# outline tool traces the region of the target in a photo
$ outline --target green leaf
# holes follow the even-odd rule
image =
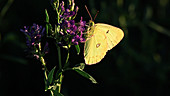
[[[52,90],[54,94],[54,96],[64,96],[64,95],[58,92],[58,90]]]
[[[53,28],[51,24],[49,22],[48,24],[49,30],[51,35],[54,35],[55,31],[54,33]]]
[[[57,80],[59,79],[63,72],[62,73],[62,69],[58,69],[60,70],[57,70],[55,77],[56,81]]]
[[[47,25],[46,23],[46,31],[48,37],[48,28],[49,20],[49,16],[47,10],[48,9],[45,9],[46,21]]]
[[[55,9],[59,8],[57,6],[56,8],[56,3],[58,6],[59,0],[53,0],[53,2],[51,2],[52,7]]]
[[[47,10],[48,9],[45,9],[46,21],[48,24],[49,22],[49,16]]]
[[[76,67],[73,67],[75,68],[71,68],[81,75],[86,78],[92,81],[92,83],[96,83],[95,84],[97,83],[95,79],[90,75],[84,71]]]
[[[53,79],[54,72],[56,68],[55,66],[49,73],[48,76],[48,80],[49,84],[51,84]]]
[[[85,63],[81,63],[76,65],[75,65],[74,69],[78,69],[83,70],[85,67]]]
[[[76,51],[77,49],[77,51],[78,56],[80,52],[80,48],[79,45],[75,45]]]
[[[45,87],[45,91],[47,91],[49,86],[49,84],[45,78],[44,77]]]

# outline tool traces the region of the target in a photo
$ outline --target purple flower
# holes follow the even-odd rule
[[[77,13],[79,8],[78,7],[77,5],[75,11]]]
[[[79,32],[81,32],[85,30],[85,28],[81,26],[79,26],[78,29]]]
[[[64,13],[63,17],[66,19],[75,15],[76,13],[74,11],[70,11],[70,9],[66,9]]]
[[[69,33],[71,35],[75,35],[75,32],[73,30],[69,29],[67,29],[67,33]]]
[[[65,44],[69,43],[69,41],[67,41],[71,39],[73,44],[77,45],[77,44],[85,42],[85,39],[83,37],[83,33],[85,30],[86,21],[83,21],[83,17],[81,17],[80,22],[76,24],[74,19],[77,14],[79,8],[78,7],[78,6],[75,7],[75,5],[74,0],[72,0],[72,4],[70,4],[66,7],[68,8],[64,8],[64,4],[63,0],[61,4],[60,2],[60,5],[59,10],[61,10],[60,18],[60,22],[63,22],[61,23],[60,23],[60,27],[61,29],[59,33],[62,35],[59,35],[63,37],[63,40],[64,41],[60,40],[63,42],[60,42],[61,43],[67,43]],[[64,39],[65,37],[69,39],[65,39]],[[74,6],[75,8],[73,8]]]
[[[69,38],[72,38],[72,43],[75,45],[79,44],[79,41],[81,43],[85,42],[85,39],[83,37],[83,31],[85,31],[85,27],[86,23],[85,20],[84,22],[82,16],[81,19],[79,23],[78,22],[78,26],[75,25],[75,21],[73,20],[67,21],[66,19],[62,25],[62,28],[65,28],[66,32],[72,36]]]
[[[83,17],[81,17],[81,19],[79,23],[80,26],[84,27],[86,25],[86,21],[83,21]]]
[[[75,10],[72,10],[72,5],[68,5],[68,7],[66,8],[64,8],[64,3],[63,0],[61,4],[60,2],[60,10],[64,13],[60,14],[60,17],[66,20],[67,19],[71,17],[73,17],[77,14],[78,10],[78,9],[77,5]]]
[[[85,28],[86,22],[87,21],[83,21],[83,17],[81,17],[81,19],[79,23],[80,27],[79,25],[78,30],[79,32],[83,32],[85,30],[84,26]]]
[[[24,33],[27,37],[26,36],[27,41],[25,42],[27,42],[29,46],[27,47],[32,47],[29,45],[34,45],[39,43],[41,39],[41,38],[44,34],[45,28],[42,28],[42,26],[36,25],[34,22],[33,26],[29,27],[28,25],[28,27],[24,26],[24,30],[22,29],[20,29],[21,32],[25,32]]]
[[[72,42],[74,45],[78,45],[79,42],[84,43],[85,41],[86,40],[82,37],[78,35],[77,35],[73,37]]]
[[[44,36],[45,27],[44,29],[43,27],[38,25],[34,23],[33,26],[28,27],[24,26],[24,29],[20,29],[20,31],[24,33],[26,36],[26,44],[28,48],[27,51],[33,52],[32,53],[33,55],[37,57],[38,57],[37,54],[38,56],[37,50],[41,50],[41,49],[40,45],[42,36]],[[48,47],[47,49],[48,45],[47,43],[44,48],[45,52],[44,50],[44,53],[48,53],[47,52]]]
[[[73,12],[72,10],[69,14],[69,17],[76,15],[75,14],[74,10]]]
[[[63,20],[62,25],[61,23],[62,28],[64,28],[68,27],[68,20]]]
[[[64,36],[64,33],[60,31],[60,34]]]
[[[60,2],[61,11],[64,12],[65,11],[64,2],[63,0],[61,4]]]
[[[70,20],[69,22],[72,26],[73,24],[74,26],[75,22],[74,20]]]
[[[70,28],[74,26],[75,22],[74,20],[70,20],[69,22],[68,20],[67,27],[69,27]]]
[[[72,27],[70,29],[75,32],[77,31],[77,26],[76,25],[72,25]]]
[[[86,41],[84,37],[83,39],[81,36],[80,41],[82,43],[84,43]]]
[[[77,35],[73,37],[72,42],[74,45],[78,45],[78,43],[80,39],[79,35]]]

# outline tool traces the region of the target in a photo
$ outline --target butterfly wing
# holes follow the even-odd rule
[[[98,31],[96,32],[94,32],[94,33],[91,37],[87,39],[85,43],[84,54],[85,63],[89,65],[95,64],[101,61],[102,57],[103,59],[104,57],[105,56],[108,49],[107,39],[105,33],[102,32],[97,32],[100,31],[101,30],[96,30],[96,29],[93,31]]]
[[[98,32],[104,32],[106,34],[108,46],[108,50],[110,50],[114,47],[121,41],[124,36],[124,34],[122,30],[116,27],[106,24],[101,23],[97,23],[96,25],[95,23],[95,30],[101,30]]]
[[[123,31],[120,29],[116,27],[106,24],[100,23],[98,23],[91,27],[92,30],[89,32],[93,34],[94,35],[90,35],[89,39],[88,37],[85,43],[84,54],[85,59],[85,63],[89,65],[95,64],[99,62],[103,59],[106,54],[107,51],[110,50],[119,43],[122,39],[124,35]]]

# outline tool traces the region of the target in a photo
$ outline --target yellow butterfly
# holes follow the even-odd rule
[[[92,23],[92,27],[91,25],[90,30],[88,34],[87,33],[87,37],[84,48],[84,56],[85,62],[88,66],[89,65],[95,64],[99,62],[103,59],[106,54],[107,51],[112,49],[114,47],[121,41],[124,36],[124,34],[122,30],[116,27],[106,24],[101,23],[93,24],[95,23],[91,21]]]

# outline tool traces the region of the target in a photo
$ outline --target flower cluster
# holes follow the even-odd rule
[[[81,75],[87,78],[93,82],[93,83],[97,83],[94,78],[84,71],[83,70],[85,65],[84,63],[80,63],[79,65],[72,68],[71,67],[69,61],[70,53],[70,49],[73,44],[78,54],[80,53],[80,49],[79,44],[85,42],[84,34],[87,28],[86,25],[86,21],[83,21],[83,16],[78,23],[75,22],[75,18],[78,12],[78,6],[75,6],[74,0],[68,0],[67,7],[65,6],[64,1],[60,2],[60,0],[51,0],[51,4],[53,8],[56,13],[56,18],[52,20],[56,20],[54,24],[50,24],[50,21],[47,9],[45,11],[46,18],[45,19],[46,23],[46,27],[45,28],[36,24],[34,24],[31,26],[24,26],[24,29],[20,29],[25,35],[26,36],[26,40],[27,50],[31,55],[36,57],[41,62],[43,66],[44,74],[45,91],[49,90],[51,94],[51,96],[64,96],[60,93],[61,91],[61,87],[63,76],[63,72],[64,72],[69,69],[70,71],[70,69],[77,72]],[[46,42],[46,38],[47,39],[51,40],[50,43],[55,45],[57,49],[58,61],[58,65],[56,66],[55,64],[54,68],[48,71],[48,67],[45,65],[47,65],[45,61],[44,55],[49,52],[48,51],[48,42]],[[65,56],[65,54],[61,53],[60,47],[66,48],[68,53],[67,54],[66,60],[64,63],[61,61],[65,60],[61,58]],[[54,60],[56,61],[55,57]]]
[[[32,54],[36,57],[39,58],[40,53],[41,55],[44,54],[48,53],[48,45],[47,41],[46,44],[45,44],[43,52],[41,54],[41,39],[44,34],[45,28],[41,27],[43,26],[36,25],[34,22],[33,26],[29,27],[30,26],[26,27],[28,26],[24,26],[24,29],[20,29],[20,31],[24,33],[26,36],[26,44],[28,48],[27,52],[28,51],[32,53],[30,54]]]
[[[60,27],[63,29],[59,31],[61,32],[60,33],[63,37],[67,37],[71,38],[72,44],[77,45],[78,45],[79,42],[85,42],[85,39],[83,37],[83,32],[85,31],[85,27],[86,23],[85,20],[84,22],[82,16],[81,19],[79,23],[77,25],[75,22],[74,18],[75,18],[78,11],[78,7],[77,5],[74,9],[75,4],[73,0],[72,3],[73,4],[68,5],[68,7],[69,8],[65,9],[63,0],[61,4],[60,2],[60,7],[59,7],[60,9],[58,10],[61,10],[60,19],[60,23],[61,21]]]
[[[85,30],[86,21],[81,20],[83,19],[81,16],[81,19],[79,23],[79,28],[78,26],[77,32],[80,34],[77,34],[73,37],[72,42],[76,45],[78,45],[78,42],[82,42],[81,43],[85,42],[85,38],[83,38],[83,33]]]

